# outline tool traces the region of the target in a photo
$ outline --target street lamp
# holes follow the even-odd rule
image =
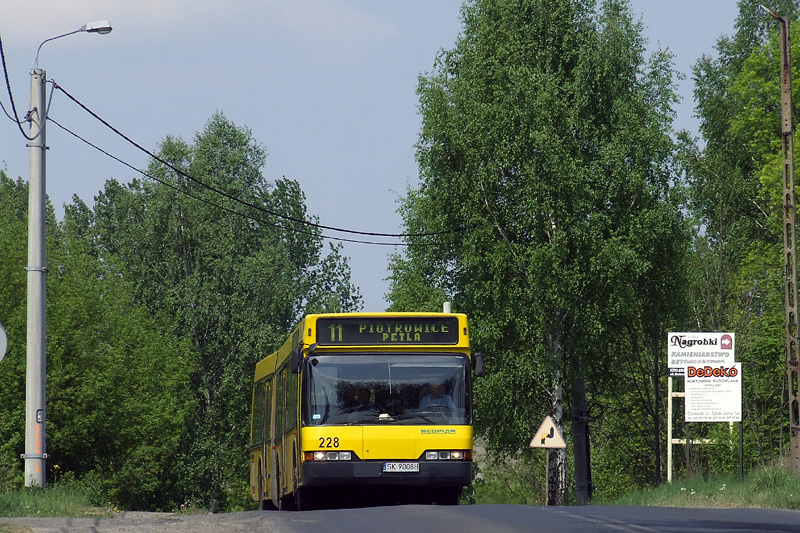
[[[38,55],[43,45],[48,42],[70,35],[81,32],[96,33],[104,35],[110,33],[113,29],[107,20],[103,20],[101,21],[90,22],[73,31],[47,39],[40,44],[38,48],[34,63],[34,69],[38,69]]]
[[[22,457],[25,461],[25,486],[45,486],[46,461],[47,457],[45,424],[46,416],[46,298],[46,240],[45,231],[46,203],[45,156],[47,148],[45,141],[47,110],[45,103],[46,72],[38,68],[38,55],[43,45],[47,42],[79,32],[106,34],[113,30],[108,21],[86,23],[78,29],[43,41],[38,47],[33,67],[30,72],[31,79],[30,108],[25,118],[30,122],[30,132],[28,139],[30,169],[29,180],[27,289],[27,342],[26,419],[25,452]]]

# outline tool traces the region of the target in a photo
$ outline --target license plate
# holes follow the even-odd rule
[[[401,463],[393,462],[383,463],[383,472],[419,472],[419,463],[409,463],[405,462]]]

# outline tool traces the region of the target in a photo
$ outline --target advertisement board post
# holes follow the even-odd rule
[[[742,415],[741,410],[741,363],[735,363],[735,334],[727,332],[670,332],[667,337],[669,374],[668,383],[667,450],[667,481],[671,483],[673,466],[672,445],[685,445],[687,470],[689,462],[689,446],[695,442],[689,439],[689,422],[740,422],[740,435]],[[685,439],[674,439],[672,434],[673,424],[673,398],[684,398],[684,409]],[[684,392],[673,392],[673,379],[677,377],[684,377]],[[740,463],[742,453],[740,436]]]

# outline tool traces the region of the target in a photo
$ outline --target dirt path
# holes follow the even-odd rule
[[[123,512],[109,518],[0,518],[0,533],[167,533],[248,532],[255,531],[269,533],[280,533],[271,522],[269,513],[257,512],[246,512],[223,514],[205,514],[177,515],[170,513]]]

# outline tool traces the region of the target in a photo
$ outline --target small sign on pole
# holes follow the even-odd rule
[[[1,324],[0,326],[0,361],[2,361],[5,355],[7,349],[8,341],[7,334]]]
[[[551,417],[547,416],[534,436],[530,444],[530,448],[566,448],[566,444],[564,440]]]

